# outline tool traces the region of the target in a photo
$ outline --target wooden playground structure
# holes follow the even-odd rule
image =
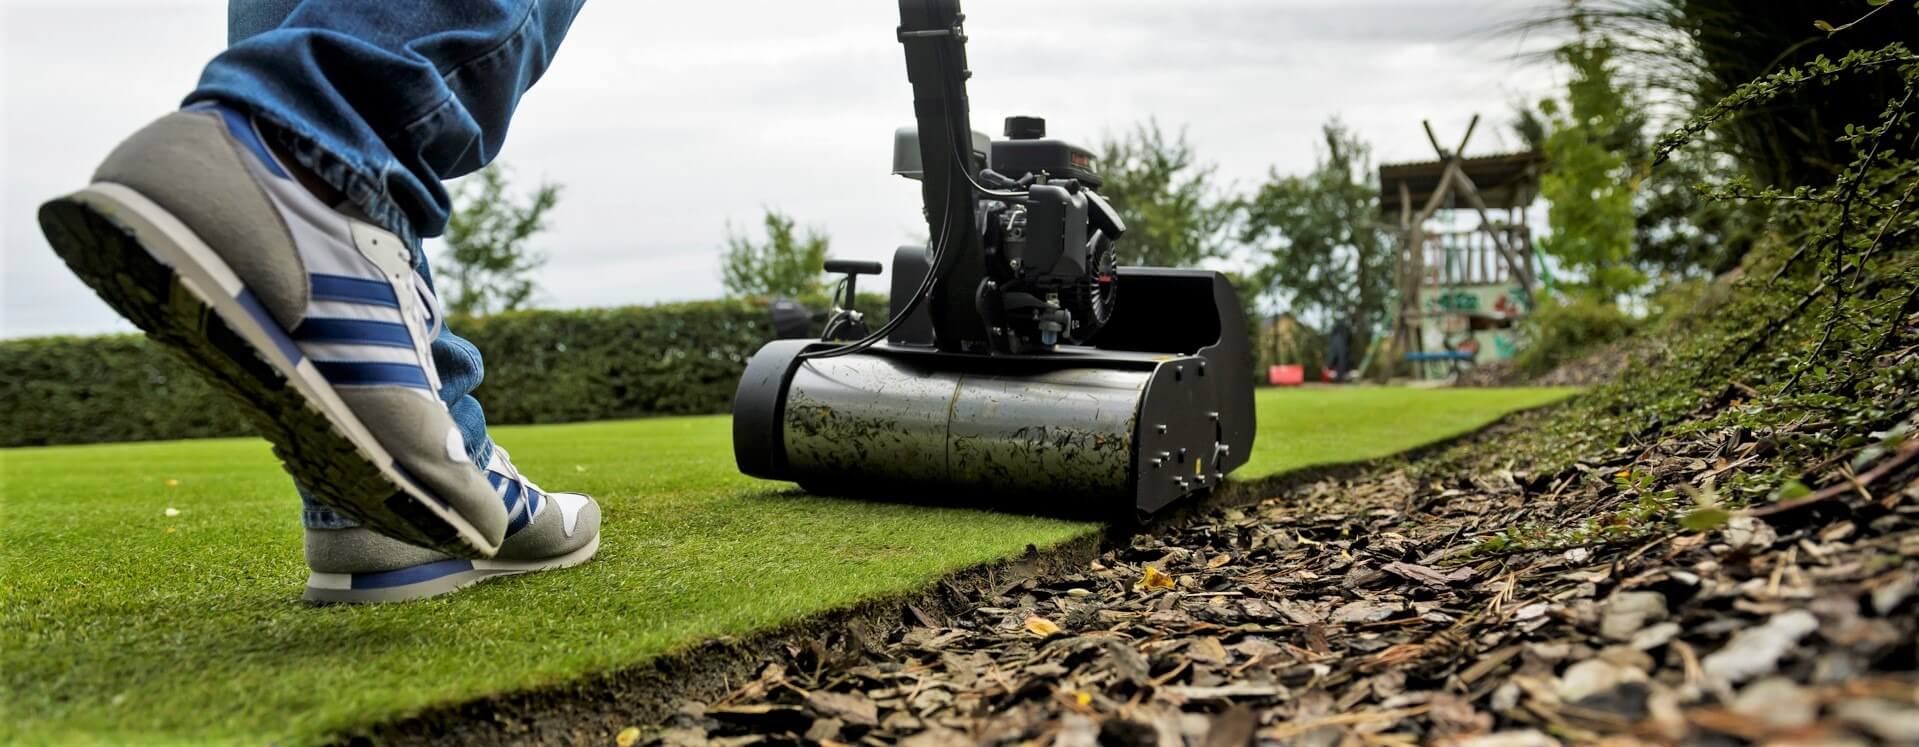
[[[1457,374],[1465,366],[1511,358],[1516,351],[1519,323],[1532,309],[1542,286],[1526,210],[1536,196],[1543,157],[1534,150],[1468,158],[1461,156],[1480,120],[1475,114],[1455,149],[1442,147],[1429,122],[1422,122],[1437,161],[1380,165],[1380,204],[1384,216],[1396,216],[1396,307],[1386,361],[1409,360],[1419,378]]]

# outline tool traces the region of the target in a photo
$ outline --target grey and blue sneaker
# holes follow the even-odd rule
[[[361,528],[332,530],[308,529],[304,546],[311,573],[304,596],[307,601],[322,603],[362,603],[412,601],[448,593],[494,577],[575,566],[593,557],[599,546],[600,510],[589,496],[575,493],[546,493],[520,475],[501,448],[495,445],[486,471],[509,515],[508,533],[498,553],[491,559],[456,558],[428,549],[412,546]]]
[[[38,217],[48,240],[73,271],[115,309],[239,401],[295,479],[320,501],[385,535],[464,557],[489,558],[498,551],[508,526],[507,512],[483,472],[468,459],[462,435],[437,394],[439,383],[429,346],[442,320],[437,300],[414,269],[412,250],[399,237],[361,218],[351,208],[331,206],[298,183],[267,148],[251,120],[227,108],[200,108],[166,115],[122,142],[97,169],[91,186],[42,205]]]

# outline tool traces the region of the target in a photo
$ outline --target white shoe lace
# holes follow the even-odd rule
[[[414,288],[424,303],[423,310],[428,314],[428,319],[424,320],[428,325],[427,335],[429,339],[437,338],[444,328],[443,313],[443,307],[437,295],[421,274],[416,272],[412,274]]]
[[[437,295],[426,281],[423,275],[416,271],[411,274],[414,290],[422,302],[420,310],[427,318],[421,321],[427,326],[426,333],[429,349],[427,356],[423,363],[434,393],[437,397],[442,383],[431,355],[430,348],[432,341],[436,339],[444,329],[444,314],[443,307]]]
[[[520,483],[522,490],[522,502],[531,502],[526,496],[526,491],[532,491],[546,496],[548,493],[521,475],[502,446],[495,444],[493,448],[493,455],[498,460],[500,468],[506,475],[508,480]],[[542,500],[534,515],[545,508],[546,501]],[[505,483],[501,483],[504,490]]]

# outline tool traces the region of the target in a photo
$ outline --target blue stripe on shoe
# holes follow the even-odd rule
[[[351,574],[350,587],[355,590],[389,588],[436,580],[451,575],[472,570],[473,566],[471,560],[454,558],[383,572]]]
[[[399,363],[371,362],[331,362],[315,361],[314,365],[330,384],[338,386],[400,386],[431,390],[425,371],[418,365]]]
[[[319,318],[307,318],[293,332],[293,338],[305,342],[340,343],[409,348],[413,347],[412,337],[405,325],[400,323],[350,319]]]
[[[530,521],[532,514],[531,510],[523,510],[513,515],[506,529],[504,536],[509,537],[513,536],[527,525]]]
[[[283,333],[279,324],[261,304],[250,289],[243,289],[234,299],[242,306],[253,320],[273,341],[278,350],[291,365],[297,365],[304,357],[294,342]]]
[[[214,102],[203,102],[186,107],[187,111],[211,111],[221,116],[230,134],[245,147],[252,151],[265,167],[274,175],[283,178],[289,177],[276,160],[267,150],[252,122],[247,115],[233,108]]]
[[[505,507],[508,512],[513,511],[515,505],[519,502],[521,495],[521,485],[516,480],[508,483],[502,498]]]
[[[504,536],[510,537],[528,525],[539,509],[543,496],[539,491],[531,487],[523,480],[513,479],[499,472],[487,471],[486,475],[490,483],[501,492],[503,503],[509,514],[509,523]]]
[[[343,301],[399,308],[398,299],[391,285],[383,281],[347,276],[313,273],[309,275],[313,298],[318,300]]]

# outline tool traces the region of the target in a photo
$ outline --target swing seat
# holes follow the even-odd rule
[[[1476,357],[1475,353],[1466,351],[1439,351],[1435,352],[1405,352],[1405,359],[1409,362],[1419,363],[1424,362],[1445,362],[1449,361],[1466,362],[1472,362]]]

